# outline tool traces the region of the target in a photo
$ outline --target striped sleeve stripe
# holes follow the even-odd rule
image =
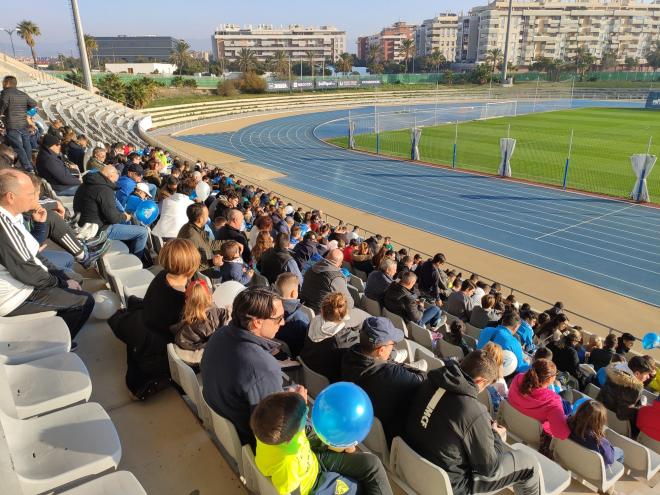
[[[25,261],[29,261],[33,258],[20,232],[5,215],[0,214],[0,225],[5,231],[13,247]]]

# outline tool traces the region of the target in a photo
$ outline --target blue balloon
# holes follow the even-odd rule
[[[592,400],[589,398],[585,397],[581,397],[581,398],[575,401],[572,406],[572,414],[576,414],[575,413],[583,403]]]
[[[130,195],[128,198],[125,208],[126,213],[135,213],[137,209],[143,200],[138,196],[134,195]]]
[[[349,279],[351,274],[349,270],[345,268],[341,268],[341,270],[340,270],[345,278],[348,279]]]
[[[150,200],[143,200],[138,206],[135,212],[135,216],[142,224],[149,225],[155,221],[159,214],[159,210],[158,206],[154,201]]]
[[[31,117],[34,117],[37,113],[37,109],[36,107],[32,107],[27,111],[27,115]]]
[[[642,345],[645,350],[656,349],[654,348],[660,347],[660,334],[651,332],[643,336]]]
[[[338,382],[326,387],[317,397],[312,408],[312,424],[316,433],[321,440],[328,445],[339,448],[346,448],[354,445],[364,440],[370,431],[374,416],[372,403],[364,390],[355,384],[346,382]]]

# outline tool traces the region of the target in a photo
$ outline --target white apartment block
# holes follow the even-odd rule
[[[660,0],[514,0],[509,41],[510,60],[515,65],[527,65],[542,57],[553,59],[572,60],[579,47],[585,46],[599,62],[604,52],[610,50],[616,52],[618,62],[623,63],[626,57],[638,58],[641,64],[645,62],[644,56],[652,42],[660,37]],[[483,62],[489,50],[498,48],[504,51],[504,46],[508,7],[508,0],[494,0],[486,6],[472,8],[467,15],[459,18],[457,60],[463,62]]]
[[[422,24],[417,27],[415,35],[415,41],[418,56],[424,56],[429,55],[435,51],[442,53],[448,62],[454,62],[456,54],[459,24],[459,15],[450,13],[442,13],[431,19],[424,20]]]
[[[212,37],[212,50],[215,61],[223,58],[229,61],[236,60],[239,52],[244,48],[250,49],[255,55],[258,61],[264,61],[268,58],[274,57],[276,52],[282,50],[293,60],[308,60],[307,52],[311,51],[315,53],[315,60],[320,62],[325,59],[335,60],[346,51],[346,32],[339,30],[333,26],[308,27],[297,25],[290,25],[286,27],[275,27],[271,25],[241,26],[230,24],[223,24],[217,28]]]

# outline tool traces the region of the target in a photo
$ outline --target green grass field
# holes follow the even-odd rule
[[[605,108],[574,109],[458,123],[457,168],[496,174],[500,162],[499,139],[506,136],[510,125],[510,136],[518,140],[511,161],[513,177],[553,185],[562,185],[571,131],[573,131],[573,143],[567,184],[569,188],[627,198],[634,186],[635,176],[631,166],[630,155],[646,152],[652,136],[651,153],[657,155],[660,150],[660,112],[641,109]],[[419,147],[421,161],[451,166],[456,125],[424,127]],[[410,159],[410,129],[380,132],[380,154]],[[660,203],[660,167],[656,166],[647,181],[652,202]],[[376,152],[376,134],[356,134],[356,149]],[[347,136],[328,140],[344,148],[349,144]]]

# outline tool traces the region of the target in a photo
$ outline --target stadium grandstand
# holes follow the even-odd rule
[[[137,111],[1,56],[3,144],[0,148],[0,480],[1,494],[281,493],[364,493],[438,495],[481,493],[569,494],[591,492],[656,494],[660,465],[660,377],[657,373],[658,306],[649,292],[629,297],[626,289],[593,282],[456,239],[398,216],[351,184],[341,190],[355,157],[378,166],[366,174],[398,212],[406,213],[413,191],[398,199],[385,182],[450,170],[375,156],[368,138],[344,150],[320,140],[348,136],[352,118],[362,114],[364,136],[391,122],[391,131],[409,130],[410,114],[432,115],[439,93],[408,96],[380,94],[390,120],[373,121],[372,95],[314,95]],[[343,381],[361,386],[376,414],[366,431],[344,442],[322,442],[325,423],[335,419],[333,435],[350,434],[354,417],[321,418],[332,387]],[[519,115],[531,100],[516,104],[496,92],[461,95],[456,107],[473,121]],[[494,187],[514,182],[464,173],[451,187]],[[565,111],[567,92],[543,96],[552,111]],[[323,182],[308,169],[339,158],[340,169],[323,170]],[[579,206],[614,199],[582,195],[565,200]],[[649,258],[657,267],[657,239],[651,232]],[[616,212],[623,209],[652,207],[616,200]],[[524,184],[546,195],[570,193]],[[456,93],[445,94],[446,105],[458,101]]]

